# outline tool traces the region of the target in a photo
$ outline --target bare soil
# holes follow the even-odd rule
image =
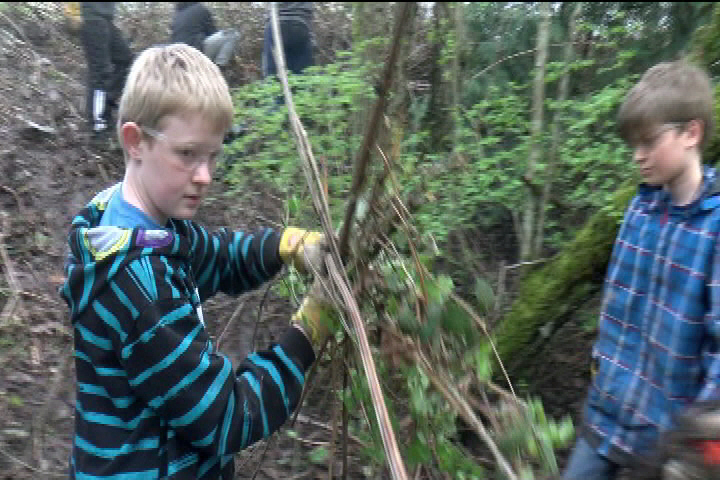
[[[64,32],[61,25],[45,23],[7,11],[0,19],[0,479],[66,478],[73,427],[74,391],[74,367],[72,359],[72,332],[65,304],[57,292],[62,283],[67,231],[73,217],[96,192],[122,179],[123,169],[122,154],[91,146],[84,122],[85,65],[80,41]],[[329,387],[341,380],[333,377],[325,359],[320,364],[291,439],[287,428],[237,456],[237,478],[328,478],[328,462],[309,462],[311,450],[332,441],[333,419],[339,421],[338,407]],[[220,294],[205,304],[205,316],[215,341],[236,365],[254,346],[266,346],[286,326],[294,305],[264,288],[234,299]],[[537,383],[529,387],[541,396],[552,416],[570,414],[576,417],[588,381],[584,372],[593,333],[576,325],[555,339],[548,349],[553,352],[538,369]],[[218,178],[197,220],[209,227],[252,228],[264,224],[262,218],[281,223],[282,204],[261,185],[241,197],[227,195],[228,187]],[[349,478],[388,478],[385,472],[373,472],[365,468],[357,441],[349,441]],[[335,477],[343,470],[339,454],[333,468]]]

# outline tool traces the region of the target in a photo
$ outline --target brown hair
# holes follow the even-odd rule
[[[668,123],[686,123],[692,120],[700,120],[703,124],[703,134],[700,146],[700,151],[708,144],[715,127],[714,123],[713,92],[709,76],[704,70],[683,60],[660,63],[647,70],[636,85],[630,90],[620,108],[617,121],[620,136],[628,143],[639,136],[645,134],[649,128]]]

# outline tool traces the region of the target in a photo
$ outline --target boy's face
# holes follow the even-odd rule
[[[210,185],[217,158],[222,151],[224,133],[216,131],[206,117],[198,113],[189,113],[182,115],[171,115],[164,118],[162,129],[156,130],[132,124],[140,132],[138,141],[128,147],[133,164],[132,187],[139,198],[144,211],[161,225],[165,225],[168,218],[189,219],[194,216]]]
[[[661,124],[649,128],[642,134],[630,142],[633,153],[633,159],[644,181],[649,184],[659,186],[671,184],[685,173],[697,157],[700,137],[698,133],[698,121],[693,121],[686,124],[674,123]]]

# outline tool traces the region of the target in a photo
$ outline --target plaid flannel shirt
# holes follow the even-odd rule
[[[687,206],[672,206],[668,192],[660,188],[641,185],[627,210],[614,246],[606,278],[597,339],[592,351],[595,370],[584,411],[584,435],[599,453],[623,465],[632,457],[651,453],[661,432],[671,426],[674,415],[695,401],[720,398],[720,246],[716,240],[720,231],[720,186],[713,168],[704,166],[702,191],[697,199]]]

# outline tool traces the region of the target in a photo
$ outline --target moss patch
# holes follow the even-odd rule
[[[521,284],[518,297],[510,311],[496,327],[493,334],[501,359],[508,369],[517,373],[534,355],[533,342],[540,336],[539,329],[549,323],[553,324],[553,330],[559,328],[588,297],[601,286],[611,254],[614,241],[625,210],[636,190],[636,185],[625,185],[616,192],[610,205],[594,214],[569,245],[544,266],[529,274]]]

